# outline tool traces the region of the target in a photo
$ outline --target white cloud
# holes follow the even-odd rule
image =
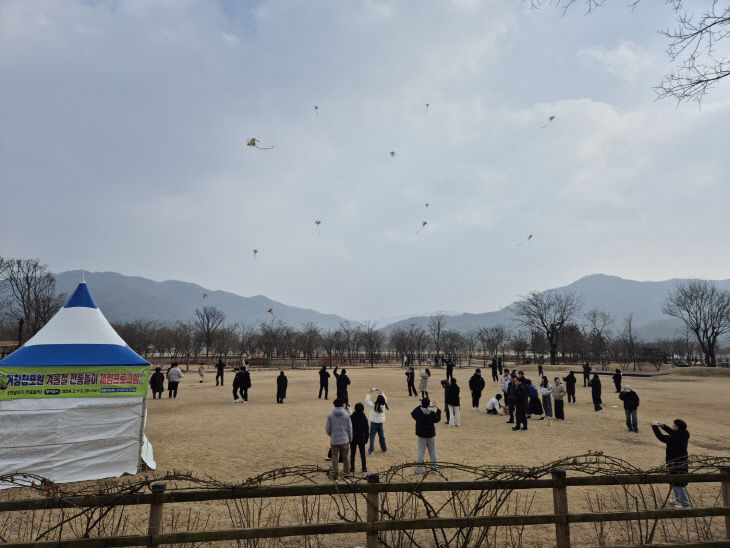
[[[624,41],[612,49],[593,47],[584,49],[579,52],[579,56],[597,62],[611,74],[630,84],[635,84],[647,70],[657,65],[657,59],[654,53],[631,41]]]

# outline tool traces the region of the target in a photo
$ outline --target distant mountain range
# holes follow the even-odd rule
[[[583,303],[582,314],[594,308],[608,312],[614,319],[612,330],[619,331],[623,328],[623,319],[633,312],[633,325],[640,337],[646,340],[675,337],[682,324],[677,320],[662,314],[662,307],[668,294],[687,279],[677,279],[655,282],[644,282],[629,280],[614,276],[597,274],[584,277],[566,286],[547,291],[571,291],[581,296]],[[490,327],[501,323],[508,327],[515,326],[515,318],[510,305],[497,311],[478,314],[466,313],[446,318],[445,328],[455,330],[463,333],[481,327]],[[412,323],[425,329],[428,325],[429,317],[422,316],[405,319],[387,326],[382,330],[387,336],[396,328],[408,328]],[[715,282],[723,289],[730,290],[730,280],[723,280]],[[577,316],[576,323],[582,323],[582,318]]]
[[[312,310],[289,306],[262,296],[244,297],[224,291],[213,291],[196,284],[173,280],[158,282],[140,277],[128,276],[113,272],[84,272],[85,279],[94,298],[108,320],[112,323],[124,323],[142,319],[155,321],[164,324],[172,324],[177,321],[186,321],[195,318],[195,309],[213,305],[226,314],[226,324],[250,325],[270,321],[273,317],[296,329],[308,322],[312,322],[322,329],[336,329],[345,318],[331,314],[325,314]],[[82,279],[81,271],[67,271],[56,275],[57,292],[70,294]],[[267,313],[272,308],[273,314]]]
[[[322,329],[336,329],[345,318],[332,314],[324,314],[314,310],[292,307],[263,296],[245,297],[223,291],[213,291],[196,284],[178,281],[157,282],[140,277],[128,276],[112,272],[92,273],[86,272],[85,278],[97,302],[111,323],[121,323],[144,319],[166,324],[193,319],[196,307],[215,306],[226,314],[226,322],[250,325],[277,319],[294,328],[299,328],[310,321]],[[583,313],[595,308],[608,312],[614,317],[613,331],[621,330],[624,317],[633,312],[634,325],[640,336],[647,340],[675,337],[681,323],[664,315],[661,310],[668,293],[685,280],[677,279],[655,282],[642,282],[623,279],[619,277],[597,274],[584,277],[566,286],[548,291],[571,291],[581,296],[583,301]],[[445,328],[465,332],[474,329],[502,324],[512,328],[515,318],[509,306],[497,311],[476,314],[447,312]],[[412,324],[427,328],[429,315],[422,315],[391,321],[383,319],[377,325],[386,336],[398,328],[407,328]],[[58,292],[70,294],[81,279],[81,271],[68,271],[56,275]],[[730,279],[716,282],[721,288],[730,290]],[[273,316],[267,312],[271,307]]]

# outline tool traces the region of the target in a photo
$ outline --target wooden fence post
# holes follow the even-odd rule
[[[379,521],[379,493],[375,492],[367,492],[367,521],[369,524]],[[373,531],[368,531],[366,541],[366,548],[377,548],[379,543],[378,537],[378,533]],[[371,474],[367,476],[367,484],[374,484],[379,483],[379,474]]]
[[[567,489],[565,481],[566,477],[566,472],[562,470],[552,471],[554,512],[558,518],[558,520],[555,525],[556,531],[556,548],[570,548],[570,528],[567,516],[568,512],[568,508]]]
[[[150,488],[154,496],[154,500],[150,506],[148,533],[151,536],[161,533],[161,525],[162,519],[163,503],[159,501],[159,495],[163,493],[166,489],[166,483],[164,482],[151,483]],[[157,543],[150,542],[149,547],[157,546]]]
[[[727,478],[722,481],[721,486],[722,498],[723,506],[730,507],[730,467],[723,466],[719,468],[722,473],[727,475]],[[730,540],[730,515],[726,515],[725,517],[726,539]]]

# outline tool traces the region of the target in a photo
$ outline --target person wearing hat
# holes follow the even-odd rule
[[[624,385],[619,397],[623,402],[626,418],[626,423],[628,430],[633,432],[638,433],[637,410],[639,406],[639,396],[631,389],[629,385]]]
[[[688,442],[690,435],[688,431],[686,422],[680,419],[674,419],[672,428],[655,420],[651,424],[655,436],[661,441],[666,444],[666,451],[665,456],[666,464],[669,474],[684,474],[688,473]],[[673,505],[677,508],[687,508],[691,506],[688,496],[686,488],[687,483],[679,482],[671,482],[674,499]],[[660,428],[665,432],[661,433]]]
[[[441,420],[441,412],[437,404],[433,403],[435,411],[430,409],[430,400],[427,398],[422,398],[420,406],[415,408],[412,412],[411,415],[415,422],[415,430],[418,441],[418,449],[417,458],[418,466],[415,474],[422,474],[424,458],[426,450],[428,450],[433,472],[438,473],[437,461],[436,440],[436,433],[434,425]]]

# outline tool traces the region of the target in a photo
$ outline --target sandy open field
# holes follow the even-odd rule
[[[454,373],[461,390],[462,415],[461,428],[437,427],[438,460],[474,464],[509,464],[532,465],[593,450],[625,459],[642,468],[663,464],[665,445],[656,439],[647,423],[654,419],[670,424],[675,417],[687,421],[691,435],[689,452],[728,456],[730,452],[730,375],[725,371],[704,371],[716,375],[699,377],[690,370],[677,370],[668,375],[654,378],[629,378],[624,382],[631,385],[641,399],[639,414],[640,434],[627,432],[623,409],[609,377],[602,377],[604,413],[594,413],[589,388],[583,388],[581,375],[577,389],[577,405],[566,405],[566,422],[530,420],[528,432],[513,432],[503,418],[484,414],[486,399],[499,392],[498,383],[492,383],[488,368],[485,376],[487,384],[478,413],[472,412],[468,381],[474,369],[458,368]],[[226,372],[224,388],[216,387],[212,371],[200,385],[197,373],[189,372],[181,383],[177,399],[148,400],[147,436],[153,444],[158,470],[183,470],[212,475],[222,480],[239,481],[274,468],[298,464],[324,464],[329,441],[323,429],[335,393],[334,379],[330,379],[330,401],[317,399],[318,376],[315,370],[288,370],[289,388],[285,405],[276,405],[276,371],[253,371],[248,404],[233,404],[231,392],[232,373]],[[410,413],[419,400],[407,395],[404,370],[396,368],[350,368],[350,405],[363,400],[370,386],[385,390],[389,404],[385,426],[388,451],[385,455],[378,448],[367,462],[371,472],[416,459],[415,427]],[[443,408],[442,370],[432,372],[430,396]],[[567,375],[568,366],[544,366],[548,378]],[[524,367],[527,378],[537,379],[536,366]]]

